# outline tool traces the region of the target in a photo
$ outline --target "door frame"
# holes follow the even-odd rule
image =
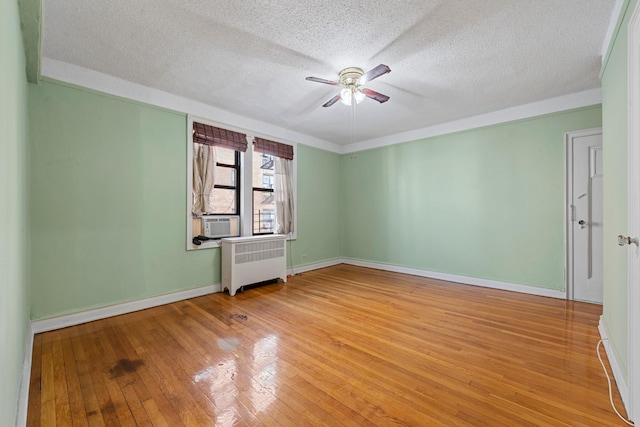
[[[628,235],[636,239],[640,238],[640,3],[637,3],[629,23],[628,32],[628,169]],[[628,307],[628,398],[629,403],[627,411],[632,420],[640,419],[640,257],[636,256],[640,249],[637,243],[629,245],[628,254],[628,273],[627,277]]]
[[[579,130],[565,133],[565,157],[566,161],[565,168],[565,250],[566,255],[565,264],[565,292],[567,300],[574,300],[574,294],[573,284],[574,279],[574,268],[573,227],[572,223],[576,220],[575,215],[571,208],[572,204],[573,172],[573,151],[574,141],[576,138],[596,135],[602,135],[602,127]]]

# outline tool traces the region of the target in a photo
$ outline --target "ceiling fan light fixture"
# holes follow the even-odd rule
[[[365,73],[361,68],[351,67],[343,69],[339,74],[339,81],[334,81],[316,77],[306,77],[306,80],[336,86],[342,86],[343,88],[340,92],[322,105],[322,107],[329,107],[340,101],[345,105],[349,106],[361,103],[367,97],[379,102],[383,103],[389,100],[388,96],[382,94],[367,88],[361,87],[366,83],[390,72],[390,68],[387,65],[381,64]],[[352,103],[355,99],[355,104]]]

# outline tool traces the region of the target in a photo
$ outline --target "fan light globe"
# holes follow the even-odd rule
[[[361,103],[364,98],[365,98],[365,94],[359,90],[357,90],[353,95],[357,104]]]
[[[352,100],[352,96],[351,91],[347,88],[345,88],[341,90],[340,94],[341,102],[345,105],[351,105]]]

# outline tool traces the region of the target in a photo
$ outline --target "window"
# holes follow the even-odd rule
[[[191,127],[191,135],[190,185],[191,195],[190,212],[191,216],[189,237],[194,245],[202,244],[203,238],[199,237],[204,234],[212,238],[222,235],[231,235],[231,219],[227,223],[223,220],[205,220],[204,215],[236,215],[240,213],[241,182],[240,177],[241,152],[245,151],[247,147],[246,135],[194,121]],[[219,227],[213,225],[218,223]]]
[[[260,168],[263,169],[273,170],[274,164],[274,156],[266,154],[262,154],[260,162]]]
[[[192,212],[196,215],[229,214],[238,214],[240,206],[240,192],[238,187],[240,172],[240,152],[222,147],[208,146],[198,143],[193,143],[194,169],[197,176],[193,179],[198,183],[199,187],[192,190],[193,204]],[[211,176],[205,176],[212,172]]]
[[[240,192],[238,187],[240,170],[240,152],[226,148],[220,147],[214,147],[216,154],[216,161],[214,171],[213,212],[206,212],[209,214],[238,214],[240,211]]]
[[[253,184],[252,188],[253,196],[253,234],[274,234],[275,208],[274,185],[275,161],[274,156],[255,151],[254,146],[253,155],[253,172],[252,170]]]
[[[266,188],[273,189],[274,185],[274,176],[265,174],[263,177],[262,181],[263,183],[263,187]]]
[[[259,168],[254,167],[253,178],[253,234],[267,234],[271,233],[290,234],[294,231],[294,203],[292,174],[293,146],[256,137],[253,144],[253,164]]]
[[[264,208],[257,211],[257,217],[254,221],[254,227],[257,226],[258,229],[254,228],[254,235],[257,234],[271,234],[274,232],[275,218],[275,211],[272,209],[266,209]]]
[[[281,233],[294,238],[295,211],[293,210],[295,194],[293,185],[295,177],[293,158],[295,146],[267,140],[252,136],[249,132],[230,130],[208,121],[189,116],[188,159],[187,187],[189,196],[187,202],[187,249],[219,247],[218,224],[221,228],[227,219],[223,216],[236,216],[232,219],[239,227],[241,236]],[[217,238],[212,240],[199,239],[200,246],[193,239],[204,234],[204,225],[208,236]]]

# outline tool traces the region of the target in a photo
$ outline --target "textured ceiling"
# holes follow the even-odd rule
[[[384,105],[367,98],[356,108],[355,141],[364,141],[528,103],[600,87],[599,77],[601,49],[615,0],[397,0],[305,1],[131,0],[46,0],[42,55],[187,98],[337,144],[352,143],[352,109],[339,103],[327,109],[320,106],[337,93],[337,87],[306,81],[307,75],[334,80],[340,70],[351,65],[367,70],[383,62],[393,71],[366,85],[392,98]]]

